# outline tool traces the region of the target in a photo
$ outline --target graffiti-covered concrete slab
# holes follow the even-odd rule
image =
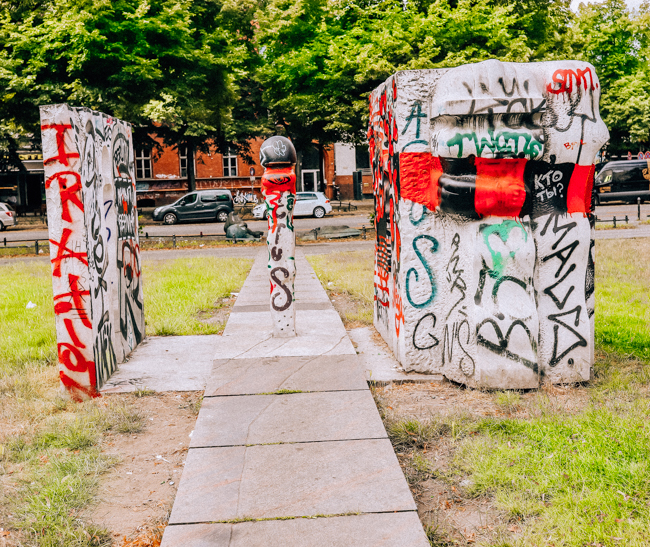
[[[77,400],[98,395],[99,390],[116,368],[144,338],[143,300],[136,202],[132,132],[130,124],[84,108],[72,108],[65,104],[40,107],[51,263],[52,267],[60,378],[70,396]]]
[[[449,69],[406,71],[394,75],[371,94],[369,138],[376,208],[375,325],[406,370],[443,375],[466,385],[499,388],[529,388],[538,386],[541,376],[558,383],[589,380],[591,374],[594,344],[594,242],[592,192],[595,155],[609,137],[598,111],[600,85],[593,66],[583,62],[565,61],[525,64],[490,61]]]

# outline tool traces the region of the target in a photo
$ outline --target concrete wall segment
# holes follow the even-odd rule
[[[135,184],[131,128],[129,124],[86,108],[73,108],[63,104],[41,107],[41,130],[45,161],[46,195],[48,214],[60,378],[70,397],[76,400],[97,396],[102,385],[144,336],[144,323],[135,195]],[[125,315],[124,298],[129,298],[135,310],[124,328],[119,325]],[[128,259],[124,251],[125,230],[131,232]]]
[[[523,64],[488,61],[450,69],[398,72],[371,94],[369,137],[376,209],[375,324],[406,370],[444,374],[452,380],[474,386],[501,388],[528,388],[537,386],[542,376],[558,383],[589,379],[593,360],[593,238],[591,194],[594,157],[609,135],[598,114],[599,82],[591,64],[575,61]]]

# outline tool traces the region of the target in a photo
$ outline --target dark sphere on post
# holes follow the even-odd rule
[[[294,164],[298,161],[295,149],[291,141],[285,137],[279,136],[273,136],[263,142],[260,151],[260,163],[264,168],[274,165],[285,165]]]

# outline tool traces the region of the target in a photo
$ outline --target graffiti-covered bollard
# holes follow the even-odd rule
[[[76,401],[98,396],[103,384],[144,337],[144,317],[136,202],[134,161],[131,125],[125,122],[85,108],[71,108],[65,104],[40,107],[48,224],[54,295],[54,306],[60,379],[69,396]]]
[[[454,381],[476,387],[519,389],[537,387],[542,380],[567,384],[591,379],[594,343],[594,224],[592,194],[595,155],[608,138],[608,132],[598,113],[600,84],[592,66],[585,62],[563,61],[523,64],[492,61],[446,69],[403,71],[391,77],[371,94],[369,140],[376,208],[375,325],[406,370],[442,374]]]
[[[296,272],[294,255],[295,251],[295,236],[293,224],[293,215],[296,177],[295,173],[296,153],[292,142],[283,137],[275,136],[264,141],[260,150],[260,163],[265,169],[262,181],[262,190],[265,200],[268,222],[268,230],[267,243],[269,255],[270,295],[270,305],[274,337],[295,337],[294,281]]]

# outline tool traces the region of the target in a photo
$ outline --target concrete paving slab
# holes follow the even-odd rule
[[[296,331],[299,336],[317,336],[326,335],[331,337],[344,335],[346,331],[337,312],[330,305],[330,309],[318,310],[317,312],[296,310]],[[265,328],[271,328],[271,317],[268,307],[265,311],[231,314],[222,336],[229,336],[241,333],[249,333],[252,327],[261,335]],[[257,333],[251,333],[250,339]]]
[[[349,355],[332,355],[328,356],[283,357],[220,360],[214,362],[214,367],[205,390],[205,397],[235,395],[246,395],[275,392],[282,389],[308,392],[368,389],[357,357]]]
[[[101,391],[103,393],[123,393],[145,388],[157,391],[199,391],[204,389],[212,369],[214,357],[221,339],[219,335],[206,335],[204,336],[185,336],[147,337],[135,350],[127,362],[121,364],[118,369],[105,384]]]
[[[414,372],[406,372],[395,358],[390,349],[373,327],[362,327],[349,330],[348,334],[358,352],[358,356],[368,381],[376,385],[387,385],[393,383],[403,383],[408,382],[419,383],[442,382],[446,380],[442,374],[422,374]]]
[[[209,522],[217,520],[231,520],[237,518],[237,503],[242,475],[244,471],[247,446],[207,449],[189,449],[181,479],[174,503],[170,523],[186,523]],[[209,515],[219,515],[211,519]]]
[[[190,449],[170,519],[170,524],[187,524],[231,520],[237,518],[271,518],[330,514],[414,511],[416,506],[389,440],[379,439],[238,447]]]
[[[387,438],[386,432],[378,413],[370,390],[329,392],[217,397],[204,398],[191,442],[190,448],[261,444],[268,443],[294,443]]]
[[[296,300],[295,307],[296,305],[296,310],[305,311],[328,310],[331,306],[331,302],[308,302]],[[235,305],[230,313],[264,312],[269,309],[269,303],[265,304]]]
[[[423,530],[416,512],[409,512],[354,515],[325,518],[309,519],[276,520],[230,524],[204,524],[168,526],[165,531],[161,547],[314,547],[426,547],[430,545]]]
[[[334,339],[325,334],[318,336],[301,335],[300,329],[297,328],[299,337],[280,339],[272,337],[272,333],[262,333],[250,331],[252,341],[246,337],[246,333],[239,336],[224,336],[218,349],[215,353],[217,359],[233,359],[262,358],[281,356],[289,357],[296,356],[337,355],[353,355],[354,349],[348,337],[344,336]]]
[[[355,355],[356,353],[336,312],[331,309],[314,311],[296,311],[296,337],[288,338],[273,338],[270,311],[231,314],[220,343],[215,354],[215,359],[252,358],[260,358],[280,356],[341,355]]]

